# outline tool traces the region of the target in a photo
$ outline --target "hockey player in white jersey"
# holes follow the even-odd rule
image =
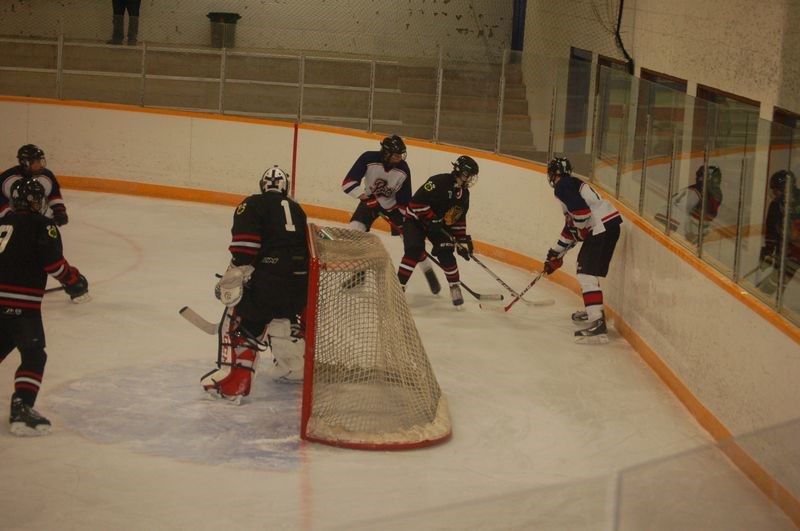
[[[607,328],[603,306],[603,295],[598,279],[607,275],[609,267],[620,232],[621,214],[606,200],[601,198],[590,185],[571,175],[572,165],[567,158],[554,158],[547,164],[548,180],[562,206],[565,222],[558,240],[548,252],[544,264],[544,274],[551,274],[563,265],[563,256],[578,243],[582,243],[577,262],[577,276],[582,292],[585,309],[572,314],[573,322],[587,324],[586,328],[574,332],[575,341],[579,343],[608,343]]]
[[[368,151],[361,154],[343,180],[342,191],[360,201],[351,217],[349,229],[368,232],[375,220],[380,216],[388,217],[393,235],[398,235],[404,222],[408,203],[412,196],[411,173],[406,160],[407,152],[406,145],[400,136],[392,135],[383,139],[380,144],[380,151]],[[430,259],[423,251],[419,264],[424,272],[432,293],[437,294],[441,289]],[[355,286],[364,277],[357,272],[345,287]]]

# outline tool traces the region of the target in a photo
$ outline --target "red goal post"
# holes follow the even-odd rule
[[[309,224],[310,265],[308,303],[306,314],[306,351],[301,426],[301,437],[306,440],[347,448],[382,450],[412,449],[441,443],[451,436],[451,425],[448,407],[435,376],[408,307],[393,264],[380,240],[375,235],[341,228],[325,227]]]

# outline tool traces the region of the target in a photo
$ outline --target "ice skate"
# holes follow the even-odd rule
[[[39,436],[48,434],[51,429],[51,425],[50,421],[41,415],[34,409],[23,402],[21,398],[13,397],[11,402],[10,423],[10,431],[13,435],[20,436]]]
[[[432,268],[424,271],[424,274],[429,286],[429,287],[433,295],[440,293],[441,287],[436,274]]]
[[[577,311],[573,313],[571,317],[573,322],[578,323],[584,323],[588,321],[588,315],[586,311],[584,310],[580,310],[582,311]]]
[[[604,315],[601,315],[600,319],[591,322],[590,326],[584,329],[576,331],[574,334],[576,343],[585,344],[603,344],[609,342],[606,323]]]
[[[462,306],[464,302],[463,296],[460,287],[460,283],[450,283],[450,292],[453,305],[459,310],[463,309]]]

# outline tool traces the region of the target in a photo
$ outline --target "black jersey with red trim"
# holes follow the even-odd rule
[[[232,263],[237,266],[244,265],[262,266],[273,270],[286,272],[306,270],[308,261],[307,234],[307,217],[301,206],[292,199],[278,192],[267,192],[246,197],[236,208],[231,231],[232,239],[229,249],[232,255]]]
[[[444,173],[432,176],[415,192],[408,204],[408,216],[419,220],[426,224],[431,220],[438,219],[443,219],[445,224],[453,235],[457,236],[466,234],[466,217],[469,206],[470,189],[457,185],[454,173]]]
[[[63,255],[62,239],[59,232],[52,220],[38,213],[12,210],[0,219],[0,313],[9,314],[19,314],[25,311],[40,311],[48,274],[59,280],[70,267]]]

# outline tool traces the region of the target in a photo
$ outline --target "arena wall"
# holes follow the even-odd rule
[[[312,216],[343,221],[354,204],[340,189],[341,179],[360,152],[378,148],[378,136],[312,125],[284,123],[117,106],[0,97],[0,149],[9,167],[19,145],[34,142],[45,150],[49,167],[60,177],[65,188],[100,189],[121,193],[147,193],[140,186],[160,187],[156,195],[229,204],[239,196],[255,192],[258,178],[266,167],[275,164],[294,169],[295,196]],[[800,331],[620,205],[625,217],[622,236],[604,288],[608,308],[618,329],[718,441],[800,419]],[[542,267],[540,260],[560,233],[563,217],[539,165],[486,154],[410,140],[408,158],[416,187],[432,173],[446,172],[458,153],[474,156],[482,167],[470,210],[470,230],[483,253],[530,270]],[[576,279],[560,271],[553,279],[576,292]],[[563,271],[574,272],[576,252],[572,252]],[[780,455],[769,455],[765,461],[780,461]],[[761,451],[780,453],[779,447]],[[201,198],[192,191],[205,190]]]

